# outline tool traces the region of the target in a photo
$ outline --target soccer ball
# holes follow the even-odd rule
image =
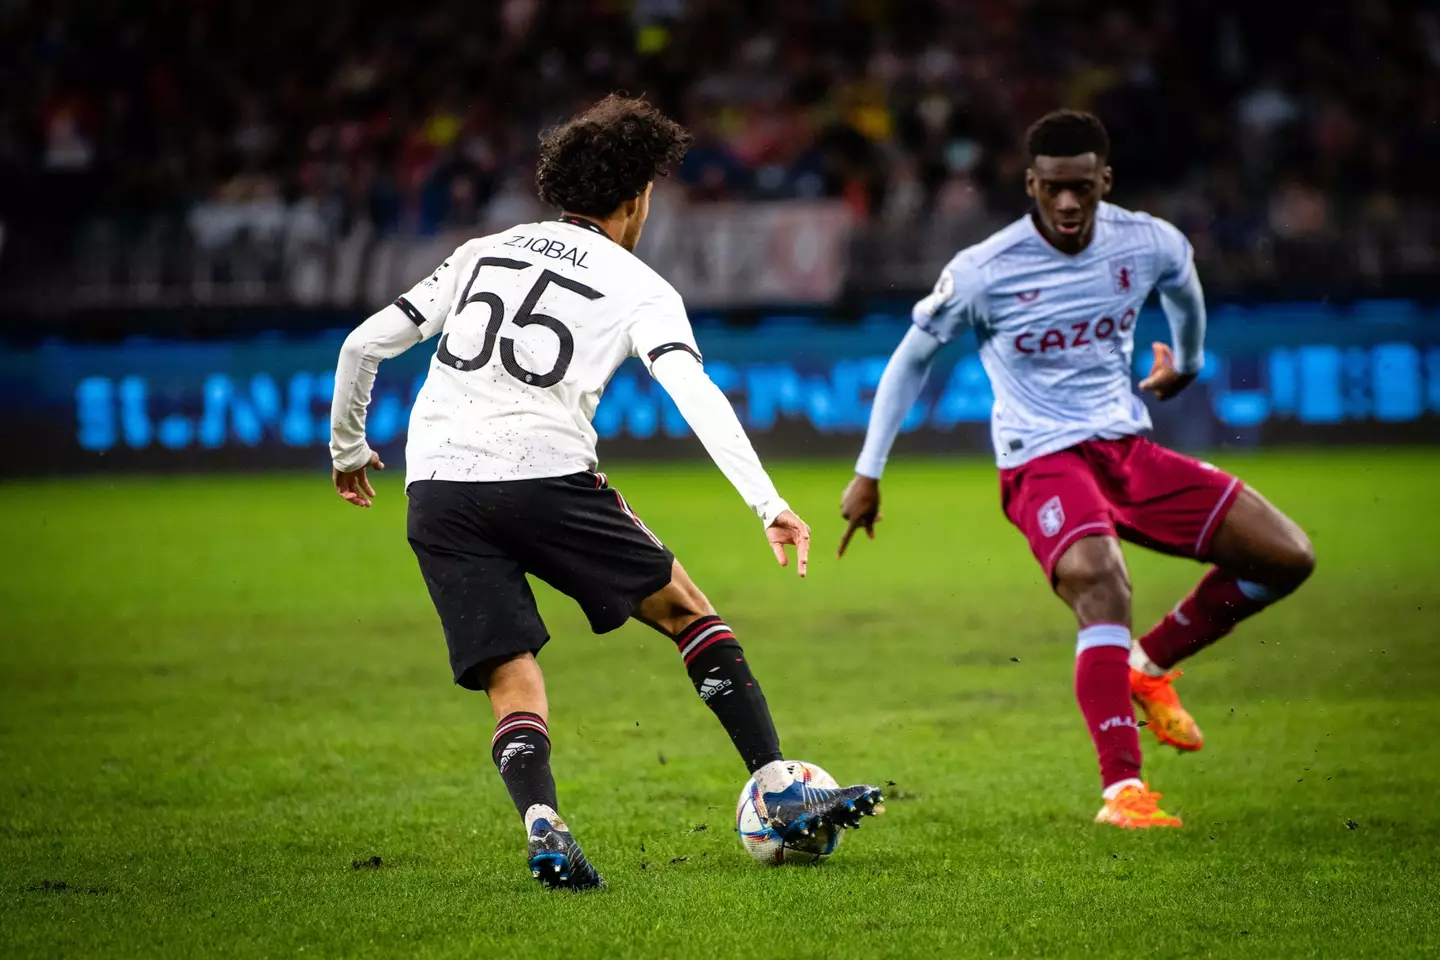
[[[779,835],[767,825],[761,789],[752,777],[742,789],[737,805],[736,818],[737,831],[745,849],[754,859],[767,865],[794,864],[820,865],[838,848],[842,835],[841,828],[823,825],[810,836],[793,843],[785,843]],[[814,787],[835,789],[840,785],[825,771],[816,765],[801,761],[787,761],[788,770],[797,780]]]

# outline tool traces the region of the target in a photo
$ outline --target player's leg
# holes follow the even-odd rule
[[[879,789],[864,784],[832,792],[801,788],[788,771],[766,699],[733,630],[717,613],[677,560],[669,584],[641,601],[633,616],[673,640],[697,693],[721,723],[762,791],[769,819],[798,834],[808,833],[817,818],[841,826],[857,826],[861,816],[875,813],[881,798]]]
[[[532,483],[535,500],[519,510],[525,521],[516,525],[512,541],[523,551],[527,569],[581,604],[596,634],[616,629],[633,617],[655,628],[676,643],[698,694],[725,727],[746,765],[763,784],[767,796],[800,790],[786,768],[768,706],[732,629],[718,615],[681,566],[602,474],[587,473]],[[783,821],[787,833],[813,829],[816,816],[841,824],[873,810],[881,798],[878,789],[856,787],[829,801],[807,788],[799,814]]]
[[[1141,639],[1137,666],[1156,677],[1231,632],[1237,624],[1299,588],[1314,570],[1315,558],[1312,545],[1303,530],[1256,491],[1241,487],[1203,558],[1214,564],[1195,589]]]
[[[1078,626],[1074,677],[1076,698],[1097,753],[1105,802],[1096,820],[1132,828],[1179,826],[1179,820],[1163,813],[1141,777],[1141,751],[1130,695],[1128,660],[1130,643],[1131,593],[1127,568],[1110,516],[1110,505],[1096,478],[1084,445],[1002,472],[1003,503],[1008,518],[1024,533],[1058,596],[1073,610]]]
[[[491,757],[523,822],[527,839],[527,863],[534,877],[548,887],[585,890],[604,883],[586,857],[558,811],[557,791],[550,764],[551,746],[548,728],[548,705],[542,672],[533,654],[528,652],[476,665],[461,680],[464,686],[486,690],[497,723],[491,744]]]
[[[467,689],[487,692],[497,722],[491,744],[491,757],[522,820],[527,838],[527,861],[533,875],[547,886],[582,889],[602,883],[560,816],[550,761],[547,701],[543,678],[534,655],[549,639],[521,564],[490,536],[481,519],[487,511],[483,499],[495,495],[496,485],[424,481],[410,484],[407,534],[444,629],[455,683]]]
[[[492,759],[527,829],[536,816],[546,816],[553,821],[559,821],[555,782],[550,767],[551,746],[548,729],[548,705],[542,672],[533,654],[526,652],[496,661],[489,661],[472,668],[464,681],[466,686],[483,689],[488,695],[496,723],[491,745]]]
[[[1074,681],[1075,693],[1099,759],[1104,803],[1095,820],[1127,828],[1174,827],[1182,823],[1158,808],[1159,794],[1152,793],[1141,776],[1142,755],[1132,703],[1129,672],[1131,601],[1130,581],[1118,539],[1108,535],[1079,538],[1064,554],[1054,568],[1055,591],[1074,611],[1078,626]]]
[[[765,790],[782,779],[788,785],[780,743],[764,694],[752,673],[733,630],[721,618],[678,561],[673,562],[671,582],[641,602],[634,613],[635,618],[674,640],[697,693],[725,728],[746,766]]]
[[[1138,444],[1128,485],[1135,505],[1126,510],[1126,529],[1131,538],[1160,551],[1214,563],[1194,591],[1137,641],[1131,655],[1131,689],[1158,740],[1182,750],[1199,750],[1205,740],[1198,724],[1181,703],[1173,683],[1180,675],[1174,666],[1229,633],[1240,622],[1299,587],[1314,568],[1313,550],[1303,531],[1256,492],[1243,486],[1239,480],[1213,467],[1147,442]]]

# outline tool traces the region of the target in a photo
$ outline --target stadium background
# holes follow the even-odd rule
[[[21,55],[5,66],[5,87],[22,92],[0,116],[7,355],[0,387],[11,413],[2,431],[9,472],[245,464],[323,465],[331,357],[344,330],[428,272],[463,239],[541,216],[530,186],[537,130],[612,88],[646,93],[695,129],[698,142],[673,180],[662,184],[641,253],[686,294],[715,372],[765,451],[850,452],[864,423],[868,395],[913,303],[951,254],[1024,210],[1019,143],[1026,123],[1055,103],[1098,110],[1114,134],[1117,201],[1170,218],[1191,237],[1213,310],[1206,383],[1162,419],[1159,437],[1185,446],[1432,438],[1440,403],[1440,357],[1434,299],[1440,232],[1432,172],[1440,166],[1440,27],[1431,4],[1325,4],[1299,25],[1248,12],[1245,4],[1005,2],[767,3],[512,1],[430,5],[420,17],[391,5],[160,4],[141,18],[130,5],[17,4],[5,32]],[[611,456],[693,453],[669,404],[628,368],[602,404],[600,420]],[[988,389],[974,359],[957,352],[954,376],[938,382],[914,420],[916,448],[983,451]],[[399,440],[422,363],[418,352],[382,372],[378,440]],[[254,15],[267,17],[263,38],[243,29]],[[1164,332],[1147,314],[1139,344]]]
[[[1312,839],[1342,808],[1285,800],[1303,830],[1244,839],[1230,869],[1281,885],[1312,841],[1345,883],[1377,892],[1361,953],[1436,942],[1419,926],[1440,835],[1432,812],[1404,838],[1407,798],[1433,796],[1434,747],[1376,745],[1382,725],[1424,722],[1436,678],[1433,484],[1440,433],[1440,9],[1432,2],[1334,2],[1293,9],[1241,2],[1022,0],[501,0],[428,4],[10,0],[0,18],[0,442],[0,506],[11,532],[4,581],[4,744],[16,764],[3,798],[1,915],[19,953],[211,950],[280,916],[258,950],[398,951],[411,910],[443,953],[450,925],[409,901],[352,908],[384,930],[377,941],[325,940],[334,913],[287,886],[288,908],[251,889],[274,843],[298,857],[349,860],[343,830],[419,853],[443,835],[513,899],[509,825],[483,826],[479,848],[446,824],[505,806],[468,742],[478,705],[447,694],[435,628],[401,540],[399,479],[383,476],[378,522],[364,528],[326,499],[328,411],[335,355],[345,331],[428,272],[463,239],[541,216],[530,187],[537,131],[612,89],[648,95],[698,135],[684,166],[660,185],[640,253],[686,295],[709,369],[821,539],[839,535],[833,515],[885,358],[946,259],[1024,211],[1022,130],[1057,104],[1098,111],[1115,141],[1116,202],[1170,218],[1191,238],[1211,307],[1205,376],[1176,403],[1154,407],[1158,439],[1230,464],[1307,523],[1334,578],[1253,629],[1244,652],[1216,652],[1224,677],[1263,672],[1254,638],[1321,643],[1312,686],[1286,689],[1317,711],[1293,723],[1253,687],[1241,707],[1284,732],[1248,732],[1258,752],[1185,796],[1196,804],[1220,782],[1250,783],[1267,755],[1298,759],[1304,723],[1354,736],[1353,765],[1396,802],[1350,854]],[[878,696],[858,675],[868,668],[895,691],[957,683],[963,715],[997,732],[979,746],[942,724],[912,742],[965,782],[932,781],[920,797],[980,789],[1010,763],[1033,763],[1035,778],[999,781],[1039,792],[1058,776],[1084,805],[981,815],[959,851],[1029,850],[1039,877],[1066,877],[1073,842],[1110,858],[1101,840],[1036,840],[1056,819],[1087,816],[1089,763],[1065,690],[1068,626],[999,516],[987,462],[989,390],[969,342],[953,348],[908,423],[898,451],[962,459],[897,458],[887,513],[876,548],[893,571],[820,568],[810,600],[768,585],[733,495],[702,466],[638,464],[703,456],[669,402],[633,362],[618,373],[596,415],[606,467],[738,621],[749,616],[771,675],[805,690],[805,706],[779,707],[782,725],[851,766],[879,761],[898,699],[870,733],[848,740],[824,716]],[[570,749],[612,770],[572,774],[594,793],[630,776],[690,776],[696,794],[730,794],[735,771],[666,663],[614,708],[583,700],[591,677],[628,685],[596,651],[637,656],[651,641],[627,630],[618,640],[571,642],[550,661],[553,683],[592,710],[591,734],[568,733]],[[883,927],[956,948],[1063,954],[1110,941],[1088,908],[1120,894],[1086,888],[1071,910],[1031,920],[1030,932],[947,925],[954,903],[925,919],[854,905],[841,859],[804,889],[851,905],[833,929],[886,954]],[[356,782],[327,767],[312,790],[369,789],[411,815],[307,805],[303,772],[219,785],[183,817],[164,784],[204,782],[186,763],[226,749],[177,746],[191,727],[227,739],[208,702],[248,730],[233,761],[267,771],[284,756],[324,757],[326,737],[388,759]],[[1287,921],[1265,908],[1197,920],[1153,905],[1131,919],[1186,930],[1175,953],[1201,952],[1270,916],[1267,955],[1318,949],[1357,932],[1331,921],[1338,903],[1310,889]],[[370,436],[392,467],[401,465],[406,416],[429,356],[423,347],[381,368]],[[247,865],[240,879],[192,865],[211,888],[250,905],[206,926],[204,901],[166,888],[174,835],[186,849]],[[680,916],[670,932],[620,926],[601,935],[597,952],[744,951],[732,931],[695,948]],[[602,732],[653,691],[653,706],[686,712],[696,729],[663,744]],[[1136,622],[1180,597],[1193,573],[1138,560],[1148,596]],[[1053,702],[1031,718],[1006,663],[1046,663]],[[965,668],[967,679],[918,677],[864,644],[882,643]],[[722,880],[762,913],[793,894],[735,864]],[[343,644],[366,658],[314,689],[286,686]],[[897,805],[876,855],[935,840]],[[827,693],[802,680],[821,643],[850,658]],[[103,911],[51,895],[64,872],[113,893]],[[656,856],[646,882],[730,901]],[[986,598],[960,598],[971,654],[952,651],[953,570]],[[1053,719],[1073,734],[1055,754],[1011,752]],[[342,641],[315,609],[356,606],[362,638]],[[1150,860],[1148,867],[1188,890],[1217,868]],[[1165,325],[1153,304],[1137,320],[1137,372]],[[369,570],[340,585],[314,573],[354,550]],[[1377,680],[1370,637],[1412,658]],[[443,870],[406,894],[453,905]],[[683,858],[701,840],[681,830],[650,845]],[[596,840],[622,887],[643,878],[604,844]],[[556,636],[584,626],[547,598]],[[251,847],[226,845],[233,803]],[[903,869],[844,850],[870,873]],[[153,873],[125,874],[138,844]],[[996,886],[996,902],[1025,902],[1026,891]],[[689,820],[725,821],[707,799]],[[526,955],[510,928],[499,953]],[[262,721],[249,695],[285,721]],[[548,922],[529,904],[520,924]]]

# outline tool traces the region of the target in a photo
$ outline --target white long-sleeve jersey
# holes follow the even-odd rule
[[[1078,254],[1066,254],[1049,245],[1028,215],[957,255],[945,267],[932,293],[913,307],[913,327],[893,357],[880,386],[857,472],[878,478],[903,417],[919,394],[935,352],[969,327],[980,341],[979,354],[994,392],[991,429],[997,465],[1006,469],[1095,437],[1112,439],[1150,429],[1150,415],[1130,384],[1136,318],[1151,289],[1157,289],[1171,327],[1177,370],[1191,374],[1201,370],[1206,319],[1203,295],[1194,266],[1191,245],[1174,226],[1158,218],[1103,202],[1098,209],[1092,242]]]
[[[668,282],[586,220],[566,218],[518,226],[507,232],[466,242],[428,278],[354,330],[343,346],[337,368],[331,423],[331,453],[336,469],[353,470],[367,463],[371,452],[365,441],[365,415],[379,363],[439,334],[436,352],[411,414],[406,450],[407,480],[499,481],[563,476],[597,467],[596,434],[591,421],[605,386],[627,357],[637,356],[667,392],[721,470],[766,525],[787,508],[758,459],[729,402],[705,373],[681,297]]]

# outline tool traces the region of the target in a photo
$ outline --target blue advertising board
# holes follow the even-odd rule
[[[0,354],[2,474],[124,469],[154,470],[299,466],[325,467],[334,360],[345,331],[295,340],[277,335],[230,342],[129,341],[106,345],[54,342]],[[1341,307],[1317,304],[1216,307],[1212,312],[1204,376],[1176,402],[1153,406],[1157,439],[1187,450],[1283,443],[1440,442],[1440,310],[1387,300]],[[806,318],[771,317],[746,330],[720,326],[697,329],[709,374],[731,398],[761,452],[791,456],[855,454],[888,354],[906,327],[904,315],[877,314],[856,325],[829,324]],[[900,449],[986,453],[991,393],[971,340],[951,346],[908,420]],[[603,457],[695,456],[701,450],[663,391],[631,360],[613,378],[594,418]],[[370,441],[391,460],[400,462],[410,406],[425,377],[433,341],[382,365],[370,412]],[[1162,315],[1147,308],[1137,327],[1136,375],[1148,372],[1151,339],[1168,339]]]

